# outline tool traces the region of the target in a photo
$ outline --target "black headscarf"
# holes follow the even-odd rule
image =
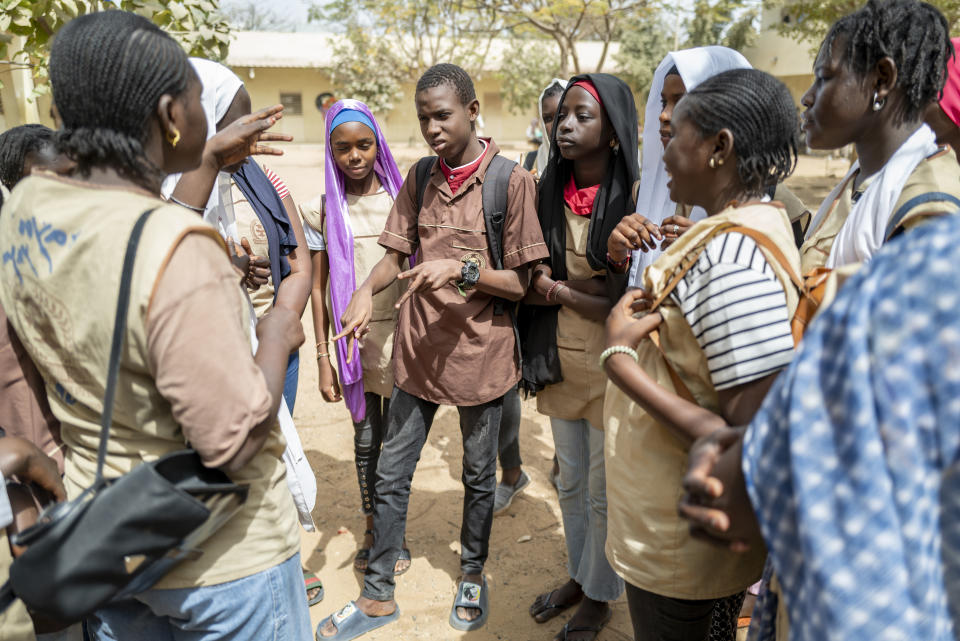
[[[593,84],[599,95],[605,112],[619,142],[619,150],[612,149],[607,171],[596,197],[588,228],[587,261],[594,270],[606,270],[607,239],[622,218],[633,211],[632,188],[639,176],[638,157],[638,117],[632,93],[626,83],[612,75],[599,73],[579,75],[571,78],[558,103],[562,105],[567,92],[577,81],[588,80]],[[562,381],[557,344],[557,317],[559,306],[521,305],[518,318],[523,354],[523,387],[533,393],[547,385]],[[550,161],[538,187],[538,214],[544,238],[550,254],[548,261],[555,281],[567,279],[565,206],[563,192],[573,170],[573,161],[562,158],[556,141],[558,121],[555,117],[550,144]]]

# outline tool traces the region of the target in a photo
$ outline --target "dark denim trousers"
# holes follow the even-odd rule
[[[499,456],[501,468],[505,470],[514,469],[522,466],[519,444],[519,430],[521,419],[521,401],[517,388],[513,388],[504,395],[499,434]]]
[[[627,583],[626,590],[629,611],[634,631],[634,641],[732,641],[736,639],[738,615],[744,600],[745,592],[718,599],[700,600],[688,600],[666,597],[649,592]]]
[[[437,410],[439,406],[409,394],[395,387],[390,401],[389,412],[378,464],[374,503],[374,542],[364,579],[363,597],[386,602],[394,597],[394,568],[404,537],[412,478]],[[461,571],[465,574],[481,574],[488,554],[496,481],[498,438],[503,397],[484,404],[458,408],[463,442],[463,468],[464,502],[461,532]]]

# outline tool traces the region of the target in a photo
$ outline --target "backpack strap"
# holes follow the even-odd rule
[[[416,209],[418,213],[421,210],[424,196],[431,172],[437,161],[437,157],[431,156],[421,158],[417,161],[415,174],[416,178]]]
[[[942,192],[929,192],[912,198],[902,205],[890,218],[884,234],[884,242],[888,241],[900,230],[900,226],[908,213],[917,206],[931,202],[942,201],[946,201],[960,208],[960,201],[954,196],[950,194]]]
[[[498,154],[493,157],[487,168],[482,185],[482,206],[488,244],[494,269],[503,269],[503,229],[506,215],[509,180],[516,163]],[[494,315],[502,315],[507,301],[501,298],[496,298],[494,302]]]

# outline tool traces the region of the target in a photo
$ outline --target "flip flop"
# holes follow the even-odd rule
[[[529,609],[530,616],[534,618],[537,623],[544,623],[558,616],[564,611],[576,605],[582,600],[582,596],[571,603],[564,604],[551,602],[551,599],[558,590],[553,591],[539,595]],[[541,616],[546,614],[547,616]]]
[[[459,631],[472,631],[480,628],[486,623],[489,613],[489,605],[487,581],[484,576],[482,586],[469,582],[463,581],[459,583],[457,594],[450,612],[449,623],[453,628]],[[468,621],[461,618],[457,613],[457,607],[463,607],[481,610],[480,616],[475,619]]]
[[[324,596],[324,588],[322,582],[316,574],[302,567],[305,585],[305,589],[307,593],[308,601],[308,607],[316,604],[323,600]],[[318,592],[314,597],[310,598],[309,593],[311,590],[319,588]]]
[[[354,600],[350,602],[338,611],[321,621],[316,630],[315,637],[316,641],[349,641],[395,621],[399,618],[400,612],[399,607],[389,615],[377,617],[370,617],[357,608]],[[320,630],[331,620],[338,631],[334,636],[320,636]]]
[[[406,561],[411,563],[404,568],[404,569],[394,572],[394,576],[399,576],[405,573],[409,570],[412,565],[412,559],[410,550],[406,547],[403,547],[398,557],[397,561]]]
[[[612,617],[612,609],[609,609],[603,621],[598,626],[583,626],[571,627],[569,621],[564,625],[560,632],[559,641],[568,641],[568,634],[580,632],[592,632],[593,634],[591,641],[595,639],[603,628],[609,622]]]
[[[362,569],[357,567],[357,561],[363,561],[368,565],[371,549],[372,548],[360,548],[355,555],[353,565],[354,569],[359,572],[365,572],[366,566]],[[373,535],[373,530],[365,530],[363,535]]]

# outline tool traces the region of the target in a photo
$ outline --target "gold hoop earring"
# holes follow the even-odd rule
[[[175,148],[179,142],[181,137],[179,130],[175,129],[173,134],[167,133],[166,138],[167,142],[171,145],[171,147]]]

